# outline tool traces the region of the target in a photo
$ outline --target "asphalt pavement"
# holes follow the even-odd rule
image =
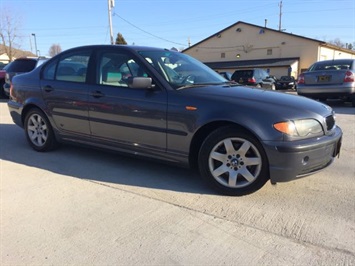
[[[64,145],[52,152],[40,153],[33,151],[27,144],[23,130],[12,123],[5,101],[0,102],[0,176],[1,230],[0,243],[1,265],[248,265],[355,265],[355,108],[339,102],[330,102],[337,114],[337,122],[345,132],[340,158],[324,171],[308,177],[274,186],[268,183],[259,191],[243,197],[222,196],[209,189],[194,171],[112,153],[68,145]]]

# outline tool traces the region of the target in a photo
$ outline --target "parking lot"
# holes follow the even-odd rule
[[[218,195],[207,187],[193,171],[107,152],[67,145],[49,153],[39,153],[32,150],[27,143],[23,131],[12,123],[5,100],[0,100],[1,242],[1,265],[200,265],[355,265],[355,107],[335,101],[329,103],[337,112],[337,122],[344,131],[343,145],[340,156],[332,166],[320,173],[288,183],[280,183],[275,186],[268,183],[258,192],[243,197],[230,197]]]

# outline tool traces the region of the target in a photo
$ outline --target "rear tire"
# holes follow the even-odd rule
[[[260,142],[249,134],[233,126],[227,126],[218,129],[213,132],[206,138],[201,147],[198,159],[199,168],[201,175],[210,186],[220,193],[233,196],[242,196],[253,192],[261,188],[269,178],[268,163],[266,154]]]
[[[26,114],[24,126],[26,137],[31,147],[35,150],[41,152],[49,151],[54,149],[58,146],[58,142],[56,141],[52,127],[47,117],[41,110],[37,108],[33,108]]]

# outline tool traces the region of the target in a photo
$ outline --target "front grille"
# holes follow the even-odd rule
[[[327,131],[330,131],[335,125],[335,119],[333,115],[329,115],[331,116],[326,117],[326,121]]]

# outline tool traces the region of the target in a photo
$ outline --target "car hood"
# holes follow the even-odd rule
[[[241,86],[203,86],[199,87],[195,87],[182,90],[183,94],[195,95],[195,97],[201,97],[207,100],[213,100],[215,104],[224,103],[229,103],[250,109],[258,110],[264,112],[279,113],[281,116],[283,111],[286,117],[290,117],[290,115],[302,117],[312,114],[316,114],[324,116],[331,114],[332,109],[327,105],[305,97],[286,93],[254,88]]]

